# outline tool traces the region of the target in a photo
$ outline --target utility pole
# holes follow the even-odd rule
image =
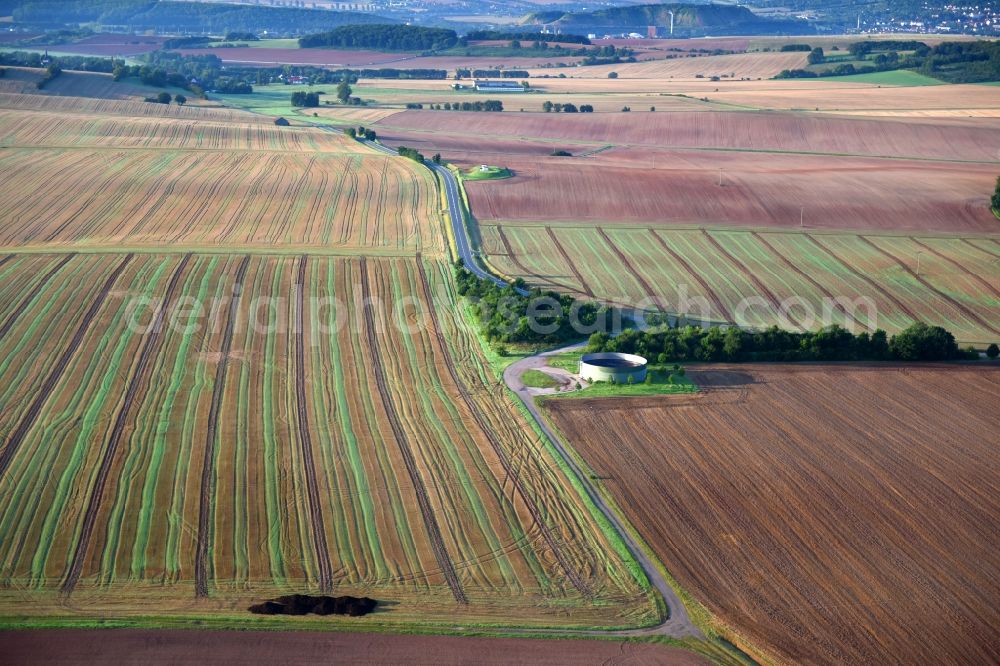
[[[721,167],[719,170],[719,186],[722,187],[723,185],[723,170]]]
[[[804,207],[803,207],[801,208],[800,209],[800,228],[804,228]]]
[[[921,270],[921,258],[923,254],[923,251],[917,251],[916,256],[917,264],[916,274],[919,278]]]

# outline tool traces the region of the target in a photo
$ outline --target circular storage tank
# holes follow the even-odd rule
[[[631,382],[637,384],[645,381],[647,373],[647,359],[640,356],[629,354],[608,352],[602,353],[585,354],[581,359],[580,366],[580,376],[585,380],[591,382],[609,382],[613,381],[618,384],[628,384],[631,377]]]

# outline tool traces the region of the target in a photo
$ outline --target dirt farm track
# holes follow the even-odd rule
[[[604,400],[556,399],[544,403],[554,421],[684,589],[707,605],[751,650],[782,663],[874,664],[883,663],[986,664],[1000,660],[1000,557],[995,543],[1000,523],[998,446],[1000,442],[1000,368],[945,366],[810,365],[802,366],[758,365],[689,370],[690,377],[706,390],[696,396]]]

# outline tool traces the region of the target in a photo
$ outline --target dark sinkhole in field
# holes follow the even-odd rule
[[[306,615],[310,613],[323,616],[334,615],[363,616],[373,611],[379,603],[375,599],[364,597],[360,598],[351,596],[332,597],[328,596],[313,596],[296,594],[281,597],[250,607],[249,611],[256,614],[267,615]]]

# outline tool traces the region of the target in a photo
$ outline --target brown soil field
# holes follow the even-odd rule
[[[669,646],[631,642],[451,637],[411,635],[405,636],[353,633],[167,630],[43,630],[0,633],[0,648],[12,664],[65,664],[91,662],[155,665],[179,664],[316,663],[333,660],[339,663],[366,664],[401,664],[511,666],[533,664],[552,666],[591,663],[638,666],[692,666],[711,663],[702,657]]]
[[[696,396],[593,400],[547,400],[550,415],[676,580],[709,608],[741,645],[762,657],[789,664],[931,663],[942,664],[996,663],[1000,658],[1000,463],[996,454],[1000,441],[1000,367],[964,366],[691,366],[690,377],[705,389]]]
[[[479,181],[466,183],[473,211],[480,220],[612,221],[616,223],[709,224],[766,227],[799,227],[802,210],[807,227],[818,229],[906,230],[997,233],[1000,227],[989,209],[988,195],[997,173],[996,166],[849,157],[646,149],[613,149],[580,159],[528,156],[521,152],[511,157],[494,156],[494,161],[514,170],[515,178],[502,181]],[[450,158],[452,150],[465,148],[455,140],[441,153]],[[721,168],[723,185],[719,186]]]
[[[783,70],[805,67],[807,54],[801,52],[781,53],[756,53],[710,56],[691,54],[680,54],[675,57],[632,63],[581,67],[565,71],[568,76],[571,72],[575,78],[594,78],[607,79],[609,72],[617,72],[620,79],[695,79],[700,75],[706,78],[714,76],[737,78],[771,78]],[[534,69],[529,71],[533,77],[555,72],[557,76],[560,70]]]
[[[897,86],[869,86],[861,88],[851,88],[822,81],[779,87],[770,84],[775,82],[734,82],[715,86],[717,90],[705,90],[704,95],[714,102],[761,109],[796,110],[848,113],[856,115],[916,117],[923,116],[966,116],[987,113],[994,118],[1000,111],[1000,87],[983,85]]]
[[[500,138],[566,139],[622,145],[657,146],[675,148],[716,148],[730,150],[799,152],[847,155],[933,158],[953,160],[995,162],[1000,158],[1000,135],[994,128],[944,125],[932,122],[862,119],[773,112],[756,113],[738,112],[700,113],[696,112],[611,114],[475,113],[423,111],[407,111],[380,122],[379,126],[399,130],[420,130],[478,136],[484,141]]]

